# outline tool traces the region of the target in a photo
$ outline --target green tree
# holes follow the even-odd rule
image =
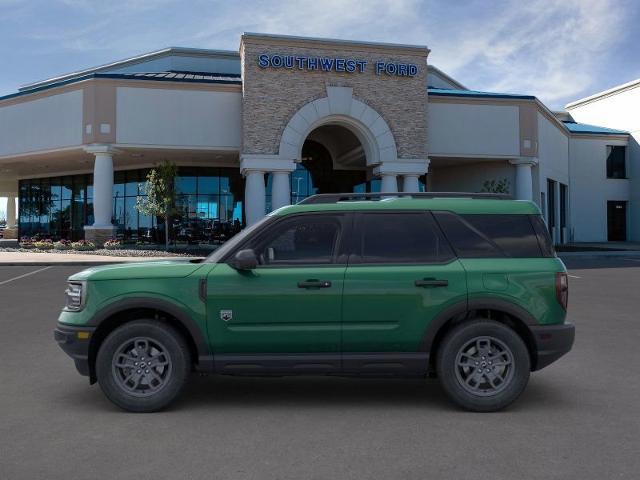
[[[173,163],[165,160],[161,164],[150,170],[146,178],[146,185],[142,185],[142,189],[147,196],[138,196],[135,208],[144,215],[160,217],[164,219],[165,223],[165,244],[167,251],[169,247],[169,221],[176,212],[175,205],[176,201],[175,178],[177,174],[177,166]]]
[[[488,180],[484,181],[483,186],[481,192],[488,193],[497,193],[510,194],[510,182],[505,178],[499,180]]]

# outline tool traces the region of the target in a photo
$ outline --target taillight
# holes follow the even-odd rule
[[[562,307],[566,310],[568,303],[568,278],[567,273],[563,272],[557,272],[556,275],[556,296],[558,301]]]

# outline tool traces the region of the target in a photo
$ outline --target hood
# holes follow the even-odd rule
[[[203,263],[192,263],[189,259],[179,260],[155,261],[115,264],[111,265],[98,266],[87,269],[72,275],[68,280],[81,281],[88,280],[92,281],[126,279],[147,279],[170,278],[181,278],[189,275],[201,267]]]

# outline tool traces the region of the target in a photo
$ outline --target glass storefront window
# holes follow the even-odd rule
[[[176,179],[176,191],[180,194],[195,194],[197,191],[197,177],[193,176],[178,176]]]
[[[70,200],[73,195],[73,181],[72,177],[68,176],[63,178],[61,184],[61,200]]]
[[[197,180],[197,190],[199,194],[219,194],[220,178],[216,176],[200,176]]]
[[[176,243],[218,243],[225,240],[240,230],[243,224],[243,211],[244,181],[236,168],[179,168],[175,182],[179,194],[175,205],[179,213],[172,219],[170,226],[170,238]],[[40,236],[56,240],[61,238],[76,240],[84,237],[83,226],[93,224],[93,176],[89,174],[45,179],[21,179],[19,187],[20,216],[19,220],[20,236]],[[135,207],[138,196],[143,196],[148,170],[115,171],[112,202],[113,214],[113,223],[116,229],[116,237],[126,242],[164,243],[164,219],[139,214]]]
[[[124,198],[125,194],[125,184],[126,180],[125,178],[126,172],[122,171],[114,172],[113,196],[119,198]]]

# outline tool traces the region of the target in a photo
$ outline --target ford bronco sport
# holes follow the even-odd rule
[[[283,207],[237,235],[205,259],[113,265],[87,269],[69,277],[65,305],[55,330],[55,339],[73,359],[79,372],[98,384],[113,403],[128,411],[145,412],[163,409],[179,394],[192,371],[229,375],[437,376],[445,392],[456,404],[473,411],[496,411],[512,403],[524,390],[531,372],[541,369],[571,350],[575,327],[565,322],[568,292],[567,274],[563,263],[556,256],[539,210],[532,202],[503,199],[496,195],[396,194],[329,194],[310,197],[296,205]]]

